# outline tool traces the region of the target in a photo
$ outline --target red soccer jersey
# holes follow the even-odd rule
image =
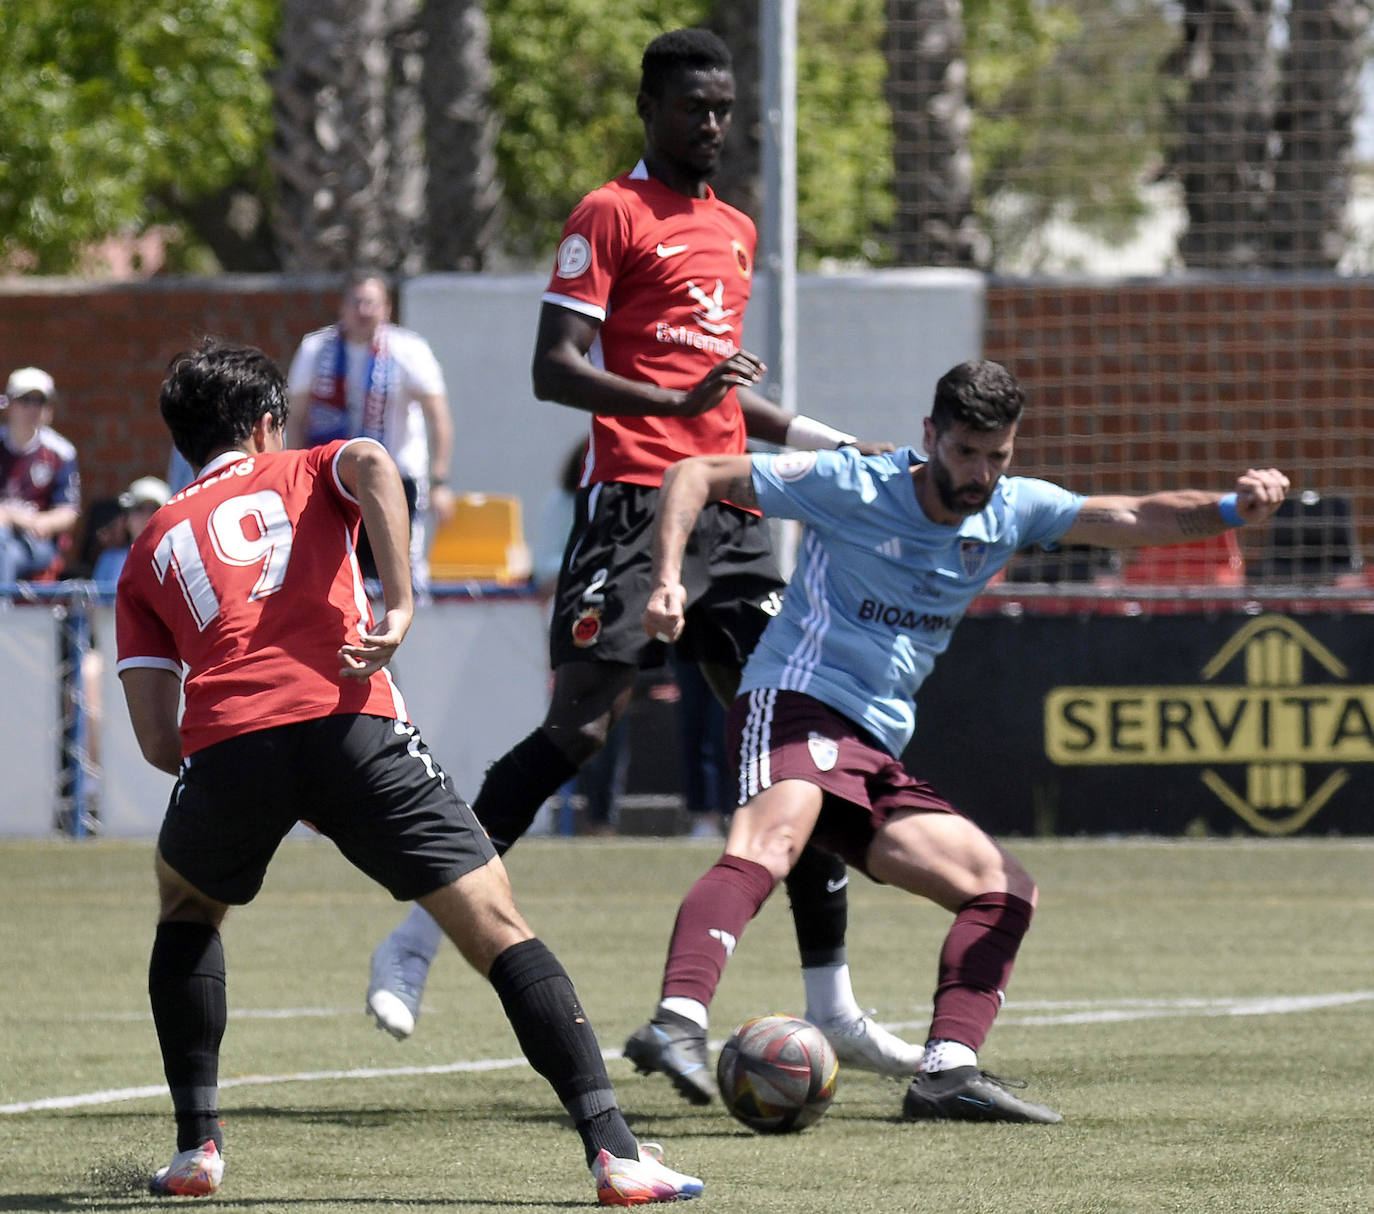
[[[340,678],[339,646],[359,641],[358,626],[374,624],[354,550],[361,512],[337,477],[336,458],[350,440],[314,448],[255,455],[228,454],[209,463],[199,478],[161,508],[134,542],[119,581],[116,608],[118,670],[151,666],[185,674],[184,711],[180,726],[183,756],[233,736],[283,724],[349,712],[406,719],[405,705],[387,670],[363,682]]]
[[[589,355],[598,366],[624,377],[678,389],[692,388],[714,365],[740,350],[744,315],[751,287],[756,235],[753,221],[709,192],[701,200],[681,195],[650,176],[643,165],[585,196],[568,219],[544,301],[568,307],[603,322]],[[717,407],[695,418],[593,416],[589,456],[583,483],[619,481],[658,486],[667,467],[685,457],[702,454],[737,454],[745,451],[745,424],[736,393],[732,389]]]

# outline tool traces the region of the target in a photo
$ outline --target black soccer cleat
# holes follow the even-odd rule
[[[708,1063],[705,1031],[691,1020],[672,1012],[659,1011],[652,1020],[634,1032],[626,1042],[623,1053],[634,1065],[638,1073],[646,1075],[657,1072],[667,1075],[678,1092],[693,1104],[704,1105],[712,1101],[715,1088]]]
[[[1044,1105],[1024,1100],[1007,1090],[1007,1081],[981,1071],[976,1066],[962,1066],[938,1072],[918,1074],[910,1084],[903,1103],[903,1117],[908,1120],[959,1120],[1045,1123],[1050,1124],[1062,1122],[1062,1115]]]

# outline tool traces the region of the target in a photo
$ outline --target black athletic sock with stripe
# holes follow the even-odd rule
[[[488,834],[498,854],[504,855],[528,829],[544,802],[579,770],[550,740],[541,728],[537,728],[492,764],[471,807]]]
[[[567,973],[552,952],[538,939],[530,939],[507,949],[495,959],[487,976],[499,997],[523,1051],[531,1066],[550,1083],[581,1135],[589,1166],[603,1147],[619,1158],[637,1159],[637,1143],[622,1116],[596,1038]]]
[[[785,880],[802,966],[806,968],[846,964],[847,898],[848,875],[844,862],[837,857],[812,845],[808,845]]]
[[[175,1114],[178,1152],[193,1149],[212,1139],[222,1152],[223,1134],[219,1119],[217,1084],[219,1051],[227,1020],[224,954],[218,930],[207,925],[185,922],[159,923],[150,958],[148,985],[151,1007]]]

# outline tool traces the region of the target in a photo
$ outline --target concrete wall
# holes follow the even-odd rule
[[[839,277],[803,277],[798,284],[798,411],[862,434],[898,442],[919,441],[919,423],[938,377],[953,363],[981,353],[983,305],[983,277],[958,271],[908,270]],[[524,500],[527,527],[555,478],[566,451],[586,434],[589,419],[579,411],[535,400],[530,388],[529,365],[545,275],[442,275],[422,276],[406,283],[400,298],[405,323],[428,338],[445,370],[456,433],[452,480],[458,488],[516,494]],[[766,290],[757,292],[745,333],[747,347],[760,341],[762,308],[767,306]]]

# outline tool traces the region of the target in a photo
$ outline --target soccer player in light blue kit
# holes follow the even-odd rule
[[[1285,498],[1289,480],[1275,469],[1247,470],[1228,494],[1183,489],[1140,496],[1081,496],[1042,480],[1007,476],[1025,397],[1019,382],[998,363],[973,360],[942,376],[924,430],[925,457],[911,447],[867,458],[851,450],[691,458],[670,469],[659,505],[654,558],[655,587],[643,620],[648,633],[674,641],[684,627],[680,565],[696,518],[706,501],[725,499],[804,523],[798,562],[782,606],[750,657],[727,723],[727,749],[735,757],[741,807],[733,817],[723,856],[686,894],[674,927],[658,1011],[641,1033],[685,1016],[706,1032],[708,1005],[736,940],[810,839],[871,876],[933,901],[956,916],[942,947],[926,1053],[904,1099],[906,1118],[1058,1122],[1061,1114],[1015,1095],[978,1067],[978,1052],[1003,1001],[1013,963],[1037,901],[1037,885],[1011,855],[899,762],[915,728],[915,695],[970,603],[1020,547],[1061,542],[1114,548],[1185,543],[1268,518]],[[675,1054],[667,1052],[661,1069],[670,1073]]]

